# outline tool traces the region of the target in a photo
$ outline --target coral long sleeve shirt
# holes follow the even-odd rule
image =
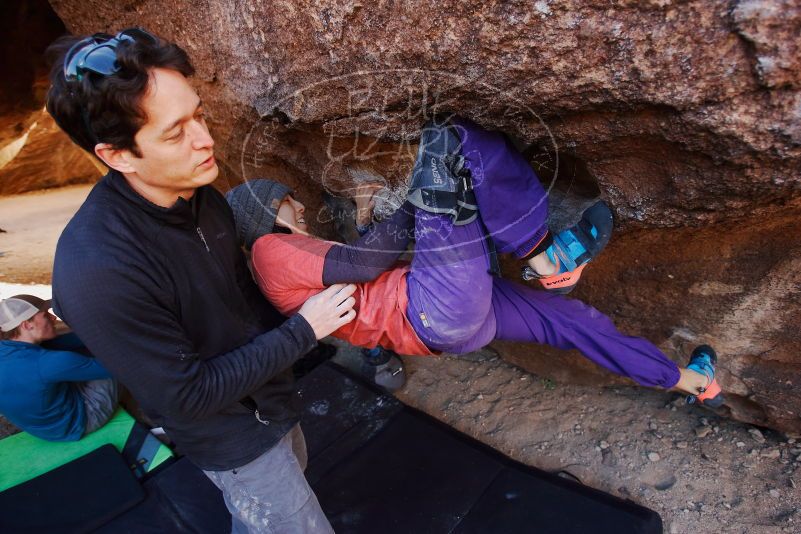
[[[252,261],[255,278],[264,296],[283,314],[295,314],[308,298],[325,289],[323,282],[323,271],[326,254],[335,243],[297,234],[267,234],[256,241],[252,248]],[[358,290],[354,293],[356,318],[336,331],[332,335],[358,346],[370,348],[380,345],[401,354],[412,355],[433,355],[416,334],[406,316],[408,302],[406,277],[410,265],[400,262],[398,267],[384,272],[372,281],[356,284]],[[260,273],[270,273],[266,277]]]

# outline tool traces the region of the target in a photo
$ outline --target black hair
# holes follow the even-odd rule
[[[120,71],[107,76],[85,71],[81,80],[69,82],[65,79],[63,65],[65,56],[72,46],[86,37],[66,36],[54,42],[48,49],[47,54],[53,63],[50,74],[51,86],[47,94],[46,108],[60,128],[65,131],[76,144],[94,156],[94,146],[99,143],[107,143],[116,149],[128,149],[140,158],[141,153],[134,140],[135,135],[148,119],[141,106],[141,101],[147,90],[150,73],[153,68],[163,68],[176,71],[188,77],[195,73],[187,53],[177,45],[157,38],[153,41],[141,38],[134,41],[122,41],[115,50]]]

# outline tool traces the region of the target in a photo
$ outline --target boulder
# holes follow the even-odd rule
[[[43,109],[46,91],[49,85],[44,50],[51,41],[65,32],[64,26],[45,0],[18,1],[14,0],[0,4],[0,30],[4,36],[0,49],[4,74],[0,79],[0,196],[71,184],[93,182],[101,176],[101,166],[71,142]]]
[[[0,195],[8,195],[74,184],[94,182],[106,172],[101,163],[76,146],[58,127],[46,111],[39,109],[25,116],[23,121],[31,123],[19,136],[0,149]],[[5,117],[0,117],[0,128],[4,128]]]
[[[222,169],[220,189],[263,174],[287,180],[317,216],[317,229],[324,231],[327,219],[318,195],[324,189],[344,195],[360,177],[350,171],[356,164],[382,176],[390,187],[402,193],[421,123],[436,110],[454,111],[514,136],[548,184],[556,183],[567,199],[576,189],[606,198],[616,213],[617,235],[609,249],[589,270],[577,295],[610,315],[627,332],[648,337],[683,364],[694,343],[710,342],[720,350],[721,380],[731,399],[727,409],[733,417],[795,433],[801,432],[801,360],[797,329],[801,251],[801,67],[797,36],[801,30],[800,0],[671,1],[667,0],[604,2],[596,0],[389,2],[290,0],[286,2],[141,0],[117,4],[95,0],[51,0],[51,4],[71,32],[116,31],[127,26],[142,26],[184,46],[197,66],[196,84],[207,107]],[[606,384],[617,380],[570,355],[501,343],[501,352],[510,360],[542,374]]]

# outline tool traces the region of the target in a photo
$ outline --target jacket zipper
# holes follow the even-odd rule
[[[252,397],[248,396],[239,402],[248,409],[252,409],[255,417],[258,422],[269,427],[270,421],[262,418],[256,405],[255,401]],[[211,254],[210,248],[199,225],[196,228],[196,232],[206,249],[207,253]],[[193,207],[196,225],[198,224],[197,217],[196,198],[195,196]],[[216,258],[214,258],[214,262],[220,272],[224,273],[220,266]]]
[[[196,230],[196,231],[204,245],[208,253],[210,253],[210,249],[208,245],[204,235],[200,227],[198,226],[197,225]]]

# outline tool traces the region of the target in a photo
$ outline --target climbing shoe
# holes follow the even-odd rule
[[[461,153],[462,145],[457,127],[446,118],[437,117],[426,122],[422,131],[418,151],[412,173],[408,198],[411,203],[422,210],[450,216],[455,225],[465,225],[475,220],[478,214],[478,207],[472,190],[471,173],[465,166],[465,159]]]
[[[547,291],[560,294],[567,294],[575,287],[586,265],[604,249],[611,237],[613,226],[613,217],[609,207],[604,201],[598,201],[584,211],[580,220],[576,225],[553,236],[552,244],[544,250],[548,257],[557,267],[557,272],[550,275],[540,275],[529,266],[524,266],[522,276],[524,280],[537,280]]]
[[[708,345],[701,345],[695,348],[691,356],[687,369],[691,370],[707,377],[707,386],[700,389],[698,394],[694,395],[688,395],[685,400],[689,405],[698,402],[708,407],[717,408],[721,406],[724,401],[724,397],[718,384],[715,378],[715,366],[717,362],[717,357],[713,348]]]

